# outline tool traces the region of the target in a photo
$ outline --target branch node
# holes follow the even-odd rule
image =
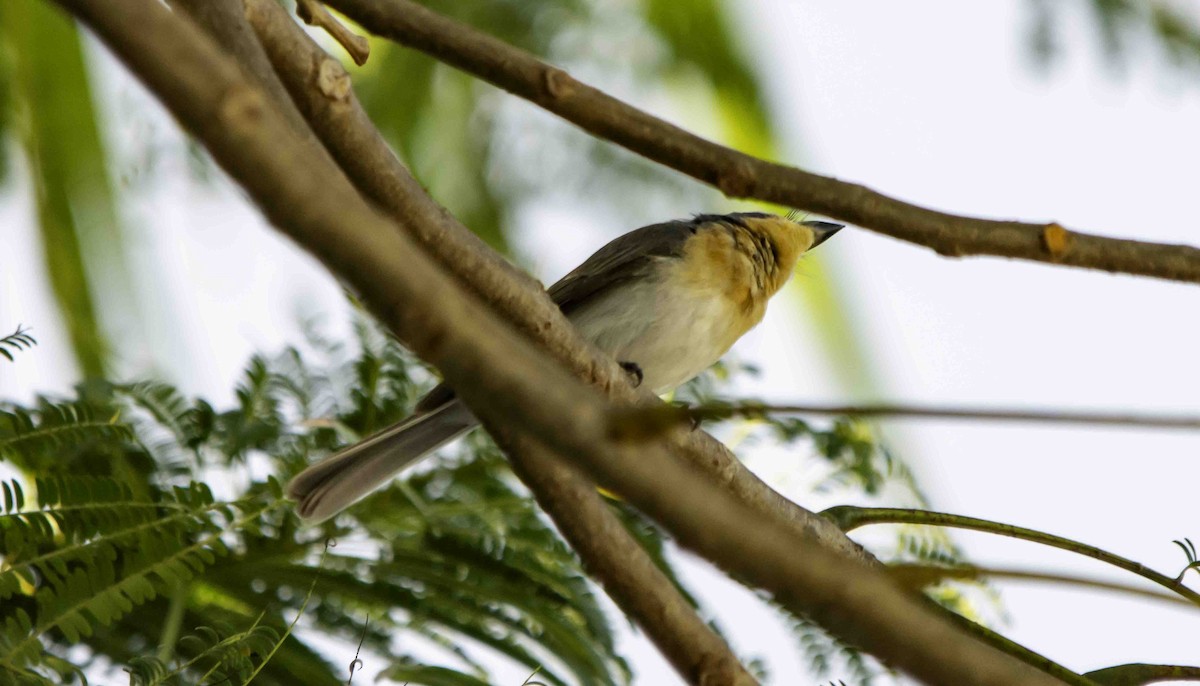
[[[1052,260],[1057,261],[1061,260],[1071,248],[1072,240],[1072,234],[1062,226],[1056,222],[1051,222],[1044,227],[1041,235],[1043,246],[1049,254]]]
[[[351,80],[349,75],[338,61],[331,57],[325,56],[320,58],[316,69],[315,84],[317,89],[326,99],[339,102],[346,102],[350,96],[351,86]]]
[[[550,100],[559,100],[573,94],[576,89],[577,81],[566,72],[560,68],[550,67],[543,72],[543,91],[548,95]]]
[[[297,0],[296,11],[301,20],[308,24],[322,29],[335,39],[347,52],[358,66],[362,66],[368,59],[370,52],[369,42],[364,37],[354,33],[332,16],[318,0]]]

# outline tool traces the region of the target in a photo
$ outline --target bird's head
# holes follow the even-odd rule
[[[825,221],[809,220],[798,220],[798,213],[794,211],[785,216],[759,212],[744,212],[725,215],[725,221],[742,227],[766,241],[766,246],[775,259],[778,266],[789,271],[794,265],[799,256],[823,243],[840,230],[843,225]]]

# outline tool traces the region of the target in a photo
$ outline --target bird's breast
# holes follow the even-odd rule
[[[635,280],[613,289],[574,312],[570,318],[584,336],[619,361],[637,363],[643,371],[643,383],[657,393],[666,392],[689,380],[713,364],[747,331],[761,320],[765,303],[746,302],[744,289],[731,287],[721,279],[696,282],[684,260],[664,258],[658,266],[656,277]]]

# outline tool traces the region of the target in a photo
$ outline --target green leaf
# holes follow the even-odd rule
[[[399,662],[380,673],[380,677],[397,683],[422,684],[426,686],[490,686],[489,682],[468,674],[450,668],[426,665],[414,662]]]
[[[737,42],[725,4],[720,0],[643,0],[643,9],[646,20],[659,34],[667,46],[671,57],[671,65],[675,70],[698,69],[714,90],[713,97],[723,121],[726,143],[750,154],[771,156],[774,152],[769,116],[758,78],[745,52]]]

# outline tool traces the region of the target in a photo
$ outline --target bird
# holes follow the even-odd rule
[[[658,394],[667,393],[715,364],[738,339],[762,320],[768,300],[788,281],[800,257],[835,234],[843,225],[822,221],[798,221],[793,213],[784,217],[759,211],[724,214],[696,214],[690,219],[670,221],[642,227],[615,238],[548,289],[550,298],[583,336],[622,365],[636,385],[645,385]],[[477,426],[479,422],[444,382],[425,395],[407,418],[305,469],[290,481],[286,489],[302,518],[313,523],[328,519],[388,481],[406,467]]]

